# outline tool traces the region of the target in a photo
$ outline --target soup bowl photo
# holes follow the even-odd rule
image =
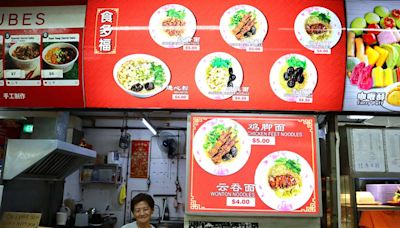
[[[35,43],[23,42],[20,43],[17,43],[13,45],[9,48],[9,55],[11,59],[11,60],[15,67],[22,70],[29,71],[33,70],[40,65],[40,49],[39,44]]]
[[[48,45],[46,48],[45,47],[42,53],[42,58],[43,60],[50,68],[62,70],[64,74],[65,73],[68,72],[73,68],[74,64],[78,58],[79,54],[78,50],[74,45],[67,43],[56,43]]]

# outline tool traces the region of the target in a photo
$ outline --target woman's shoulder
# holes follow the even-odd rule
[[[129,223],[122,226],[121,228],[137,228],[136,222],[131,222],[133,223]]]

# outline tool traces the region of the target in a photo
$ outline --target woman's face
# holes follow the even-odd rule
[[[147,202],[143,201],[140,201],[140,202],[134,205],[134,208],[133,213],[137,223],[142,223],[140,224],[146,223],[150,223],[151,216],[153,212],[153,211],[150,207]]]

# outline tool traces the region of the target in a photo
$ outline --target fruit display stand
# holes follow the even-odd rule
[[[344,126],[339,128],[340,140],[340,187],[341,221],[342,227],[357,227],[359,223],[362,213],[366,211],[396,211],[400,210],[400,206],[389,205],[388,201],[384,202],[380,202],[376,193],[371,191],[375,195],[374,199],[370,193],[366,194],[355,194],[358,192],[366,193],[367,185],[374,184],[400,184],[400,174],[392,165],[391,159],[397,159],[392,157],[393,151],[397,144],[387,140],[397,140],[400,135],[400,129],[387,129],[375,127]],[[360,195],[367,195],[371,195],[371,199],[365,200],[361,199]],[[400,150],[396,148],[395,156],[400,157]],[[394,197],[395,191],[392,192]],[[356,195],[359,196],[358,200]]]

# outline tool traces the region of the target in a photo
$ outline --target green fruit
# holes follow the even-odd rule
[[[375,12],[378,16],[382,17],[386,17],[388,16],[390,12],[388,8],[381,6],[376,6],[374,9],[374,14]]]
[[[395,43],[397,44],[392,44],[392,46],[396,49],[399,54],[400,55],[400,44],[399,44]],[[397,67],[400,67],[400,56],[399,57],[396,64]]]
[[[365,14],[364,17],[366,21],[368,24],[372,24],[379,23],[380,19],[380,18],[377,14],[370,12],[369,12]]]
[[[400,19],[395,19],[396,27],[400,29]]]
[[[386,62],[387,67],[393,69],[396,65],[398,62],[400,53],[399,55],[399,53],[395,47],[389,44],[383,44],[379,46],[381,47],[389,52],[388,56],[385,62]]]
[[[365,19],[360,17],[355,18],[351,23],[350,26],[351,27],[353,31],[356,35],[357,36],[361,35],[363,33],[363,29],[366,28],[367,24]]]

